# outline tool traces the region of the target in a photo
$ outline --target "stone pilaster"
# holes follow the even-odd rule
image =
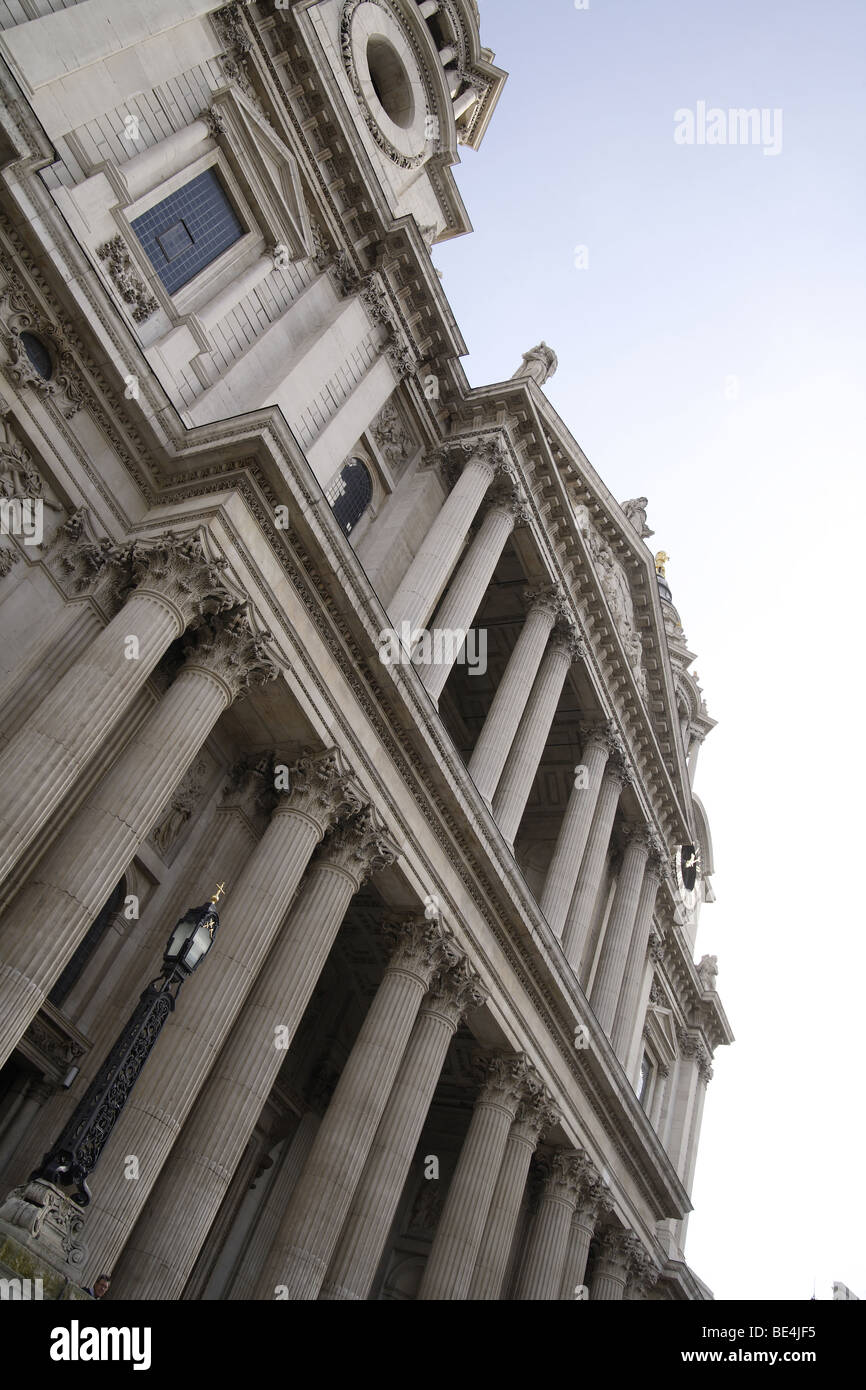
[[[560,936],[564,928],[599,797],[606,763],[617,743],[612,727],[591,731],[585,740],[582,752],[582,764],[586,771],[586,787],[576,776],[545,880],[540,900],[540,906],[555,933]]]
[[[619,758],[611,758],[606,766],[586,848],[577,878],[577,883],[568,914],[562,940],[564,952],[575,973],[580,970],[582,956],[591,927],[593,914],[607,857],[615,814],[623,788],[629,780],[628,774]]]
[[[325,1300],[364,1300],[368,1296],[451,1041],[464,1012],[480,1007],[486,997],[464,956],[441,975],[424,1000],[366,1162],[320,1295]]]
[[[627,1066],[629,1049],[636,1023],[646,962],[647,950],[656,900],[664,869],[664,848],[656,836],[652,835],[649,841],[649,854],[641,887],[634,925],[629,944],[623,979],[610,1036],[611,1042],[622,1065]]]
[[[583,654],[583,646],[567,628],[553,636],[538,673],[507,759],[492,805],[493,814],[506,841],[512,844],[520,825],[532,785],[540,763],[570,665]]]
[[[422,1000],[435,973],[454,956],[440,923],[420,918],[403,923],[396,932],[396,947],[339,1081],[298,1184],[283,1219],[259,1285],[260,1297],[272,1298],[278,1286],[290,1300],[312,1300],[317,1297],[393,1085]]]
[[[622,985],[629,946],[635,929],[637,913],[649,850],[645,826],[631,831],[628,836],[591,993],[591,1004],[601,1027],[607,1035],[611,1032]]]
[[[450,1186],[418,1295],[420,1301],[443,1300],[462,1301],[466,1299],[511,1126],[532,1075],[531,1065],[523,1054],[489,1056],[482,1064],[484,1081],[476,1102],[469,1128]]]
[[[577,1203],[581,1184],[589,1165],[583,1152],[558,1150],[546,1156],[543,1162],[545,1181],[519,1278],[517,1296],[522,1301],[558,1300],[563,1278],[568,1249],[570,1227]]]
[[[492,499],[487,509],[477,535],[472,542],[447,591],[433,622],[434,643],[436,632],[467,633],[480,607],[506,543],[514,528],[521,507],[512,490],[505,488],[501,495]],[[446,683],[459,648],[456,639],[447,648],[448,658],[419,668],[419,673],[431,697],[436,701]]]
[[[335,815],[356,796],[339,761],[331,752],[302,770],[297,798],[288,795],[274,813],[272,823],[236,889],[237,917],[226,917],[214,950],[224,941],[226,953],[190,1013],[184,1011],[174,1049],[163,1052],[152,1101],[141,1106],[133,1134],[126,1129],[125,1151],[147,1152],[149,1169],[160,1178],[117,1268],[116,1286],[124,1297],[172,1297],[182,1289],[299,1024],[352,896],[372,869],[393,859],[395,850],[369,807],[324,843],[286,922],[284,917],[313,847]],[[113,1197],[113,1208],[123,1213],[124,1237],[130,1228],[129,1200],[120,1189]],[[111,1231],[106,1220],[102,1260],[118,1246],[119,1221]],[[199,1040],[194,1056],[188,1060],[190,1034]],[[187,1119],[167,1161],[166,1157],[183,1119]],[[135,1216],[148,1193],[145,1187],[136,1203]],[[189,1190],[196,1190],[195,1208],[188,1202]],[[159,1124],[153,1123],[158,1099]]]
[[[414,629],[425,626],[450,578],[461,552],[468,530],[497,471],[502,465],[502,457],[497,447],[489,444],[473,447],[460,476],[445,501],[399,587],[389,608],[392,625],[399,630],[405,621]]]
[[[469,1301],[496,1301],[502,1295],[532,1156],[543,1135],[560,1117],[545,1090],[520,1102],[516,1116],[509,1133],[468,1294]]]
[[[264,636],[254,634],[244,613],[237,610],[207,623],[188,645],[187,661],[174,682],[131,739],[126,748],[40,862],[35,873],[0,920],[0,1064],[5,1061],[157,819],[168,798],[223,711],[252,682],[276,678],[277,670],[266,654]]]
[[[565,610],[565,596],[557,586],[546,586],[542,589],[528,591],[526,596],[530,604],[528,614],[494,697],[468,766],[479,792],[488,803],[492,801],[522,716],[532,691],[550,634],[556,620]]]
[[[197,538],[167,536],[154,543],[137,542],[125,550],[117,569],[127,568],[135,588],[120,611],[49,691],[0,758],[0,784],[4,789],[0,818],[0,883],[4,879],[147,680],[160,658],[197,613],[225,609],[234,601],[220,584],[220,567],[206,557]]]

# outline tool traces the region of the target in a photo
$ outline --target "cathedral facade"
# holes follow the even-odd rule
[[[617,503],[544,393],[557,356],[541,342],[506,381],[472,389],[459,360],[467,351],[430,255],[433,245],[472,230],[452,173],[460,143],[479,149],[506,79],[482,41],[475,0],[261,0],[218,7],[204,0],[0,0],[0,514],[0,1195],[3,1232],[36,1208],[60,1233],[71,1282],[84,1288],[110,1273],[112,1300],[698,1300],[712,1297],[683,1255],[692,1181],[713,1051],[733,1040],[716,988],[715,957],[693,958],[699,910],[713,898],[711,833],[693,784],[699,747],[711,727],[661,556],[649,550],[645,498]],[[158,966],[174,923],[219,886],[219,929],[132,1085],[120,1088],[84,1209],[30,1178],[100,1069]]]

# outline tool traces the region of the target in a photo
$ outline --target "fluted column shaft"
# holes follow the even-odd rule
[[[521,1270],[517,1293],[518,1299],[524,1301],[558,1300],[560,1292],[568,1247],[570,1226],[575,1211],[583,1162],[580,1154],[559,1152],[554,1154],[548,1165],[548,1174],[540,1197],[538,1209]]]
[[[556,602],[544,597],[533,602],[492,702],[468,766],[479,792],[486,801],[492,801],[522,716],[530,696],[557,612]]]
[[[271,1248],[287,1204],[305,1164],[322,1118],[311,1110],[303,1115],[281,1164],[227,1294],[229,1301],[252,1300],[265,1261]]]
[[[623,785],[623,780],[619,767],[609,763],[605,771],[588,841],[579,872],[562,939],[564,952],[575,973],[579,971],[606,860],[615,816]]]
[[[594,1231],[598,1208],[594,1201],[584,1205],[579,1201],[571,1222],[560,1294],[560,1299],[564,1301],[575,1300],[575,1290],[585,1285],[586,1269],[590,1245]]]
[[[116,1170],[104,1184],[87,1233],[96,1264],[110,1265],[139,1219],[115,1272],[118,1297],[173,1298],[182,1289],[286,1053],[277,1043],[275,1025],[285,1028],[285,1042],[293,1037],[348,905],[361,880],[346,863],[323,861],[312,869],[288,923],[282,922],[313,849],[342,803],[346,780],[331,755],[298,763],[289,780],[299,779],[297,795],[287,794],[234,889],[208,967],[207,982],[166,1025],[165,1034],[119,1123],[106,1155],[116,1146],[147,1157],[148,1178],[129,1185]],[[155,1182],[146,1211],[141,1210]]]
[[[576,653],[574,641],[570,636],[555,636],[546,653],[516,733],[492,806],[493,814],[506,841],[512,844],[521,822],[532,785],[540,763],[569,668]]]
[[[419,1301],[442,1300],[464,1301],[467,1295],[511,1125],[521,1096],[525,1071],[512,1059],[496,1058],[491,1066],[490,1078],[480,1093],[450,1186],[418,1295]]]
[[[36,638],[0,686],[0,710],[2,717],[0,744],[3,748],[14,739],[16,728],[25,721],[54,687],[58,679],[80,658],[103,628],[97,613],[89,603],[78,603],[63,608],[46,628],[40,628]]]
[[[424,995],[441,960],[442,934],[437,925],[420,920],[407,924],[357,1038],[315,1140],[305,1168],[290,1201],[260,1281],[259,1296],[273,1298],[275,1287],[285,1288],[289,1300],[312,1300],[317,1297],[393,1084]]]
[[[556,1112],[544,1102],[522,1101],[508,1136],[468,1293],[469,1301],[495,1301],[501,1297],[519,1217],[531,1160],[544,1129],[556,1119]]]
[[[320,1297],[329,1301],[364,1300],[368,1296],[449,1047],[465,1007],[477,1007],[484,997],[478,990],[473,973],[460,967],[444,976],[426,997],[409,1041],[327,1273]]]
[[[437,631],[456,634],[468,631],[485,595],[497,564],[515,524],[515,506],[513,501],[507,499],[490,504],[480,528],[444,597],[433,623],[434,645]],[[445,685],[460,648],[456,640],[451,640],[446,651],[438,653],[435,661],[419,668],[419,674],[432,698],[436,701]]]
[[[661,867],[657,857],[652,856],[646,865],[636,913],[610,1038],[616,1054],[623,1066],[627,1065],[629,1048],[636,1023],[645,968],[647,950],[656,900],[660,884]]]
[[[637,911],[647,862],[648,848],[645,831],[641,831],[637,837],[632,837],[626,846],[591,994],[592,1007],[604,1032],[610,1035],[622,985],[629,946],[635,928]]]
[[[182,633],[203,597],[218,590],[215,566],[209,563],[195,539],[162,538],[151,551],[141,554],[141,546],[127,548],[138,585],[119,612],[48,692],[9,746],[0,755],[0,783],[4,795],[0,807],[0,879],[1,883],[145,682],[172,641]]]
[[[541,909],[556,934],[561,935],[565,924],[601,789],[603,774],[609,755],[609,750],[604,740],[590,738],[583,749],[582,758],[586,773],[586,786],[580,785],[576,776],[545,880],[540,901]]]
[[[408,622],[413,629],[423,627],[432,613],[450,577],[461,551],[469,528],[494,477],[495,463],[492,457],[475,456],[466,465],[443,505],[399,587],[389,608],[392,625],[399,630],[402,623]]]
[[[0,1064],[5,1061],[155,822],[166,801],[234,694],[220,674],[197,663],[184,668],[71,822],[47,852],[27,886],[15,898],[0,921]]]

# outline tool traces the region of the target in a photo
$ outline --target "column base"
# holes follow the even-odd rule
[[[19,1297],[52,1301],[91,1300],[92,1296],[74,1281],[74,1277],[84,1266],[87,1256],[86,1247],[77,1240],[84,1223],[82,1209],[57,1186],[37,1179],[15,1188],[0,1206],[0,1278],[20,1281]]]

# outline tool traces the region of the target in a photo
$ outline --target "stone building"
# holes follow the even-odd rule
[[[4,1193],[23,1186],[107,1055],[184,911],[227,883],[219,937],[164,1028],[92,1175],[93,1201],[64,1238],[76,1284],[113,1272],[112,1298],[167,1299],[703,1299],[711,1296],[682,1254],[701,1118],[714,1048],[733,1039],[715,987],[715,958],[693,962],[697,912],[711,897],[711,834],[692,785],[698,751],[711,726],[667,579],[647,546],[646,498],[617,503],[543,393],[556,355],[542,342],[507,380],[473,390],[460,363],[466,348],[430,256],[432,245],[472,230],[452,173],[460,143],[479,148],[506,79],[482,41],[475,0],[268,0],[219,8],[204,0],[0,0],[3,105],[0,141],[0,638],[0,1168]]]

